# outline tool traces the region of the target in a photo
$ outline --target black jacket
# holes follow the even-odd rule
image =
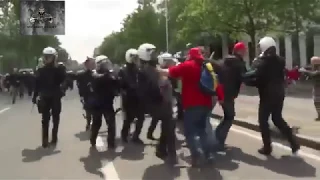
[[[11,86],[17,87],[20,86],[21,82],[22,84],[22,79],[21,75],[17,72],[18,73],[13,73],[9,75],[8,80]]]
[[[229,55],[229,56],[225,58],[223,63],[222,70],[222,76],[221,84],[222,84],[224,88],[224,92],[225,100],[232,100],[237,97],[238,97],[240,90],[240,89],[242,82],[242,78],[243,76],[246,72],[246,66],[244,61],[241,56],[235,55]]]
[[[138,81],[139,69],[135,66],[137,65],[127,63],[121,68],[118,75],[119,77],[121,89],[121,95],[125,103],[132,103],[134,104],[139,103],[138,86]]]
[[[47,97],[60,98],[65,95],[62,89],[63,82],[65,81],[65,72],[61,70],[61,69],[54,66],[53,66],[48,65],[41,68],[39,68],[36,74],[35,87],[34,97],[35,99],[38,95],[42,97]]]
[[[144,65],[140,68],[138,76],[138,83],[139,83],[138,87],[138,91],[139,97],[143,100],[145,105],[147,106],[151,104],[152,105],[158,105],[162,103],[163,99],[163,98],[159,85],[160,75],[156,69],[157,68],[152,65]]]
[[[254,64],[253,69],[256,79],[256,80],[255,84],[258,89],[260,98],[260,102],[261,101],[284,100],[283,99],[285,95],[285,59],[277,55],[264,54],[264,55],[260,57],[256,60]]]
[[[91,97],[90,98],[89,102],[91,107],[92,108],[96,110],[113,109],[113,102],[119,88],[119,83],[115,76],[110,72],[106,72],[104,73],[94,73],[93,76],[93,80],[91,84],[90,83],[90,88],[92,88],[93,92]]]
[[[93,72],[90,70],[85,70],[87,71],[82,71],[77,74],[77,78],[76,79],[80,97],[86,98],[88,97],[90,93],[90,89],[89,85],[93,80]]]

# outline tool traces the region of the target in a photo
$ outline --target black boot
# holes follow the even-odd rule
[[[108,140],[107,145],[108,143],[108,148],[111,149],[115,149],[116,147],[115,140]]]
[[[42,127],[42,146],[43,148],[47,148],[49,146],[48,139],[48,127]]]
[[[52,137],[51,144],[56,145],[58,141],[58,132],[60,120],[60,119],[59,115],[57,118],[57,116],[53,116],[53,124],[52,133]]]
[[[85,128],[87,132],[88,131],[89,131],[91,127],[90,124],[87,124]]]
[[[58,130],[54,128],[52,130],[52,138],[51,143],[52,145],[56,145],[58,141],[58,137],[57,136]]]
[[[265,146],[261,148],[258,150],[258,154],[259,152],[260,154],[269,156],[272,152],[272,147],[270,146]]]

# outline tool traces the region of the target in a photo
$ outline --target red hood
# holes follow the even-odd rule
[[[201,49],[199,48],[191,48],[188,53],[189,58],[188,56],[188,58],[189,60],[202,61],[204,60],[204,58],[201,53]]]

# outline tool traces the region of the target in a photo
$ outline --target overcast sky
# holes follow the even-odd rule
[[[113,31],[117,31],[120,30],[122,20],[135,9],[138,5],[136,0],[66,0],[66,35],[62,36],[57,36],[62,44],[61,46],[67,50],[72,58],[73,59],[82,62],[85,60],[86,56],[92,56],[94,48],[100,45],[104,38]]]

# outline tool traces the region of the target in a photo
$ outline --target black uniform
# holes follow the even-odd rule
[[[143,125],[144,119],[144,108],[140,97],[138,93],[138,73],[139,73],[138,69],[136,65],[131,63],[127,63],[120,71],[119,73],[119,77],[121,85],[121,87],[122,107],[125,114],[124,119],[124,121],[121,133],[122,140],[127,143],[128,136],[130,129],[131,125],[136,117],[137,119],[135,130],[133,137],[133,141],[137,141],[136,142],[140,141],[139,136],[141,132]]]
[[[293,134],[291,129],[285,121],[282,116],[282,112],[285,95],[285,59],[276,55],[273,51],[269,53],[267,51],[260,57],[256,60],[253,69],[254,71],[255,81],[253,84],[258,88],[260,100],[259,105],[259,111],[258,115],[260,128],[264,146],[259,151],[259,153],[269,155],[272,150],[270,136],[270,131],[268,121],[270,115],[272,115],[272,120],[275,125],[288,140],[294,153],[300,148]]]
[[[102,116],[104,116],[106,123],[108,127],[108,137],[107,139],[108,147],[113,148],[115,147],[116,124],[115,119],[115,112],[113,106],[114,99],[119,88],[118,81],[112,74],[110,71],[102,72],[97,71],[97,73],[93,74],[93,80],[90,86],[91,92],[88,98],[88,105],[92,110],[93,116],[93,120],[91,129],[91,133],[90,142],[92,146],[96,146],[96,139],[98,135],[100,128],[102,124]]]
[[[38,103],[39,110],[42,115],[42,143],[43,147],[47,147],[48,143],[48,132],[50,119],[50,115],[52,115],[53,126],[52,131],[52,143],[56,145],[58,138],[58,132],[60,119],[61,107],[61,99],[64,95],[62,88],[63,83],[65,80],[65,72],[51,64],[38,69],[36,77],[35,90],[33,98],[33,102],[36,103],[37,96],[41,97]]]
[[[89,130],[90,128],[90,124],[92,120],[92,111],[90,108],[88,103],[91,91],[90,90],[90,85],[93,81],[93,72],[90,70],[85,70],[87,71],[82,71],[78,73],[77,78],[77,84],[79,92],[79,94],[83,101],[83,103],[82,101],[83,107],[86,113],[85,116],[87,122],[86,123],[86,130]]]

